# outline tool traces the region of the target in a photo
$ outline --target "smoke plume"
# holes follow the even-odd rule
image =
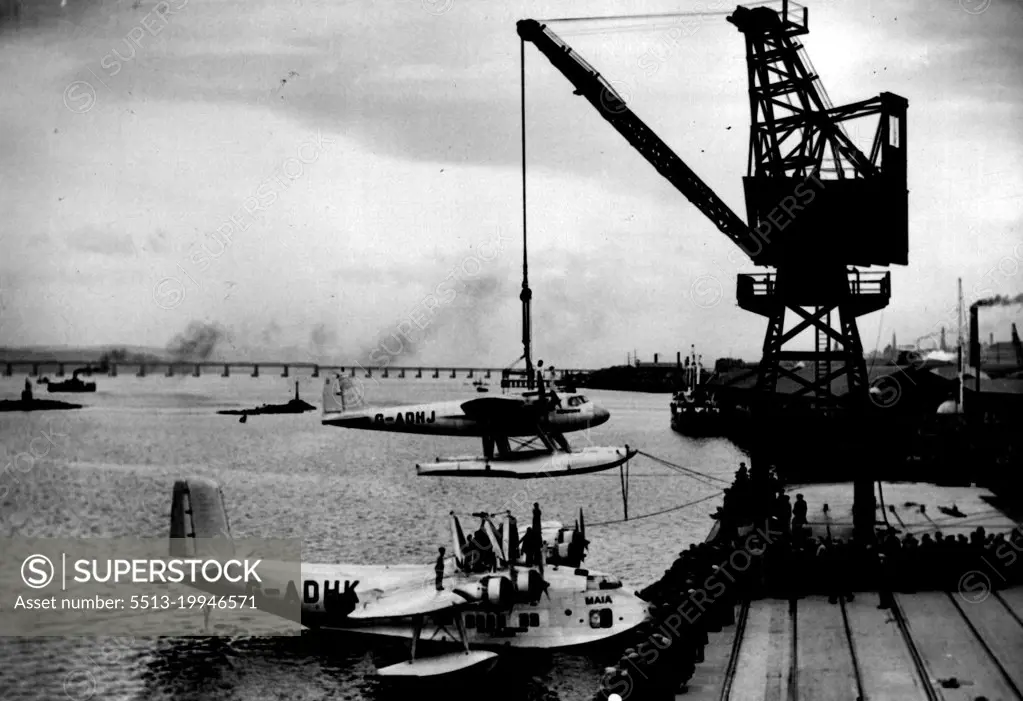
[[[979,300],[973,303],[972,307],[1008,306],[1019,304],[1023,304],[1023,293],[1010,297],[999,295]]]
[[[310,334],[310,347],[314,354],[319,356],[328,353],[332,346],[336,345],[337,336],[335,331],[329,328],[323,323],[318,323],[312,330]]]
[[[380,331],[372,344],[362,349],[357,356],[359,363],[366,367],[385,367],[415,358],[420,358],[428,349],[432,358],[447,358],[449,362],[476,362],[489,351],[489,337],[485,327],[500,304],[516,305],[515,295],[510,291],[504,292],[505,281],[495,275],[482,275],[446,285],[436,294],[427,296],[434,304],[427,304],[425,299],[410,308],[405,316]]]
[[[209,359],[219,343],[226,337],[226,332],[220,325],[197,321],[193,321],[188,326],[185,331],[177,335],[168,345],[167,350],[175,361],[203,361]]]

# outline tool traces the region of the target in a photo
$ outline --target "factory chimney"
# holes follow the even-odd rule
[[[979,392],[980,386],[980,364],[981,366],[978,320],[978,306],[975,304],[969,308],[970,319],[969,334],[969,363],[973,366],[975,374],[975,390]]]

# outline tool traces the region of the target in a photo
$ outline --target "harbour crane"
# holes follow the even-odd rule
[[[890,92],[848,105],[833,106],[799,39],[809,33],[807,9],[784,0],[774,6],[737,7],[727,19],[745,36],[751,119],[747,173],[743,180],[748,221],[743,221],[631,108],[604,77],[543,22],[526,18],[516,24],[521,41],[533,43],[575,88],[654,168],[748,255],[755,266],[774,268],[774,272],[737,275],[738,306],[768,319],[757,380],[758,412],[778,401],[778,379],[785,376],[799,385],[793,396],[812,394],[816,407],[828,411],[843,406],[862,417],[870,406],[868,375],[856,318],[885,308],[890,300],[890,273],[860,271],[864,267],[908,264],[908,195],[906,173],[906,99]],[[872,537],[875,514],[873,478],[865,464],[855,478],[854,521],[857,533]],[[877,127],[869,153],[861,152],[842,127],[848,121],[877,116]],[[816,336],[813,350],[792,349],[789,342],[811,328]],[[813,363],[813,381],[789,369],[791,361]],[[776,436],[757,448],[771,462],[770,443],[780,443]],[[786,331],[785,313],[792,312],[797,323]],[[847,392],[841,392],[836,380],[847,380]]]

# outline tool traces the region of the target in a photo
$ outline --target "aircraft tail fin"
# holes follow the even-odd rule
[[[324,414],[349,412],[364,403],[364,388],[359,382],[337,372],[333,377],[326,378],[322,395]]]
[[[342,376],[338,375],[334,378],[329,377],[325,378],[322,399],[323,404],[322,409],[324,414],[333,413],[340,413],[345,411],[344,397],[341,385]]]
[[[177,557],[194,557],[200,555],[228,556],[235,553],[222,490],[216,482],[207,478],[193,477],[185,480],[176,480],[173,490],[170,526],[170,555]]]

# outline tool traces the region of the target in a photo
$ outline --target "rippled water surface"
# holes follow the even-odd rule
[[[126,374],[116,378],[95,375],[96,394],[50,395],[34,384],[37,396],[57,397],[87,405],[79,411],[0,414],[5,471],[0,477],[2,535],[113,537],[167,535],[171,489],[175,478],[191,475],[211,476],[223,484],[234,536],[302,538],[305,560],[328,562],[431,563],[439,545],[449,545],[448,511],[512,510],[527,520],[532,501],[539,501],[546,517],[572,521],[581,506],[590,525],[623,517],[619,471],[557,479],[520,481],[415,477],[414,463],[437,456],[480,452],[479,440],[340,430],[319,425],[319,414],[250,416],[245,424],[215,411],[287,401],[298,378],[303,398],[319,408],[322,378],[266,376],[138,377]],[[391,643],[368,647],[365,638],[304,633],[301,637],[242,641],[177,638],[140,639],[0,638],[0,699],[147,699],[278,700],[407,698],[409,690],[381,686],[369,675],[378,656],[401,654]],[[671,461],[722,478],[730,478],[742,455],[725,440],[689,440],[669,430],[668,395],[587,391],[611,412],[611,420],[591,433],[567,436],[574,445],[626,443]],[[619,574],[628,588],[639,589],[660,575],[685,543],[705,538],[717,497],[682,510],[623,523],[587,527],[591,544],[586,566]],[[585,656],[543,652],[507,654],[484,687],[488,698],[552,698],[575,701],[591,697],[609,649]],[[718,490],[639,457],[632,462],[628,512],[634,518],[713,494]],[[393,379],[365,380],[368,403],[414,402],[477,396],[467,379]],[[1,398],[17,398],[25,379],[0,378]],[[54,441],[37,440],[47,431]]]

